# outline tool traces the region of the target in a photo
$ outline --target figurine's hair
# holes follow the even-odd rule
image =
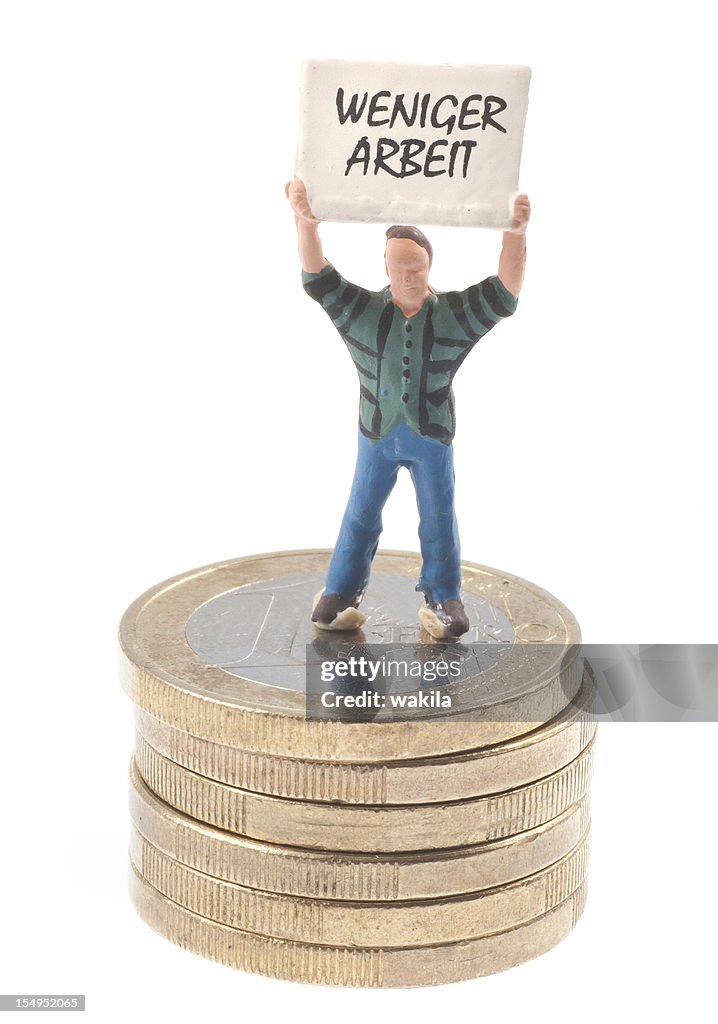
[[[433,260],[433,250],[431,244],[422,231],[415,227],[404,225],[393,225],[386,232],[387,240],[394,238],[405,239],[410,239],[427,251],[429,259],[429,266],[430,268]]]

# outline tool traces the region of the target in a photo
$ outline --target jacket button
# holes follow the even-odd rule
[[[409,365],[410,361],[409,357],[405,356],[404,356],[402,360],[404,365]]]
[[[405,392],[402,396],[402,401],[405,403],[409,401],[409,395],[406,393]]]
[[[404,370],[403,372],[403,376],[406,380],[410,379],[410,371],[408,370]]]

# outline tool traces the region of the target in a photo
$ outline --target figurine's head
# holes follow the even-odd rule
[[[431,290],[428,281],[433,254],[430,242],[420,230],[411,226],[396,225],[389,228],[386,233],[387,241],[385,255],[385,265],[393,298],[410,306],[422,303]]]

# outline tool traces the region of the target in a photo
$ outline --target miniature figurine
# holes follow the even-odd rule
[[[359,448],[352,488],[326,576],[324,591],[315,600],[311,619],[323,630],[355,630],[367,620],[359,610],[382,529],[381,513],[402,465],[409,470],[416,492],[422,567],[416,590],[424,593],[426,605],[419,610],[419,621],[435,640],[462,636],[470,626],[461,598],[460,544],[454,505],[453,440],[455,425],[452,379],[471,349],[499,320],[514,313],[523,279],[525,260],[525,234],[530,214],[529,198],[522,194],[515,199],[511,228],[504,233],[498,273],[462,291],[436,292],[428,282],[433,253],[429,239],[416,227],[395,225],[386,231],[385,266],[390,285],[375,293],[346,281],[324,257],[318,229],[303,182],[296,178],[284,189],[295,216],[304,289],[323,307],[346,344],[358,372],[360,384]]]

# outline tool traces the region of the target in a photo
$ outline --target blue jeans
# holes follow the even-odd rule
[[[420,579],[416,589],[424,591],[428,600],[443,603],[459,596],[461,580],[458,527],[454,510],[454,475],[452,446],[418,435],[405,424],[400,424],[387,437],[371,441],[360,432],[357,461],[351,492],[327,574],[325,593],[337,593],[349,598],[361,595],[368,584],[372,559],[376,552],[382,528],[382,509],[396,481],[399,468],[404,465],[409,470],[415,489],[420,521],[419,536],[423,563]]]

